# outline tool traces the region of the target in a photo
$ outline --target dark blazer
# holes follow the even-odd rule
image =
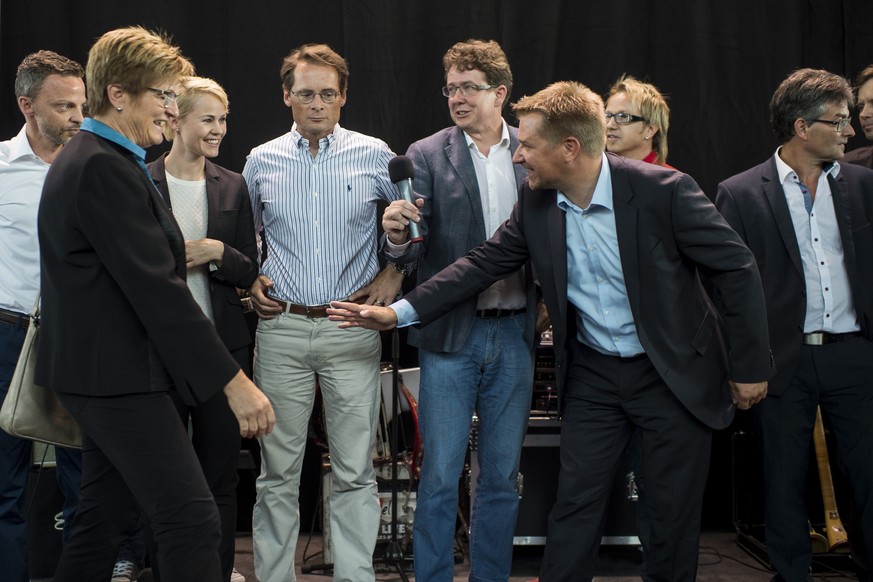
[[[224,242],[224,255],[219,269],[210,272],[210,294],[215,325],[222,340],[228,349],[232,351],[249,346],[252,340],[237,288],[248,289],[258,275],[257,250],[249,193],[244,179],[240,174],[227,170],[207,160],[205,166],[207,203],[207,237]],[[169,206],[171,206],[166,176],[164,155],[147,165],[153,180]]]
[[[108,396],[165,390],[167,371],[186,404],[205,402],[221,390],[240,369],[223,345],[213,324],[203,315],[187,287],[184,239],[163,199],[130,152],[90,132],[82,131],[63,148],[48,172],[39,209],[38,225],[42,264],[42,320],[36,381],[56,391],[95,396]]]
[[[776,395],[781,394],[793,376],[802,346],[806,309],[805,282],[799,248],[784,192],[779,180],[775,160],[771,157],[768,161],[724,181],[718,185],[716,204],[721,213],[742,238],[755,255],[762,279],[767,305],[767,313],[770,341],[779,372],[769,383],[769,393]],[[873,171],[849,164],[841,164],[837,179],[828,177],[833,199],[853,301],[862,333],[869,339],[873,339],[873,228],[870,223],[873,216]]]
[[[868,146],[859,148],[846,153],[840,161],[842,163],[849,163],[863,166],[869,168],[873,168],[873,146]]]
[[[425,199],[422,214],[421,230],[424,235],[424,243],[410,245],[406,254],[397,262],[419,261],[416,270],[417,284],[423,282],[486,240],[487,236],[478,182],[470,152],[462,130],[455,125],[412,144],[406,154],[413,163],[415,174],[413,188],[416,195]],[[464,344],[474,322],[477,298],[473,296],[463,301],[458,307],[425,327],[410,329],[408,339],[410,344],[433,352],[455,352]],[[532,345],[534,332],[536,311],[536,295],[529,267],[525,270],[528,312],[524,338]],[[510,151],[514,152],[518,145],[517,128],[509,127]],[[520,165],[514,164],[516,186],[520,186],[526,174]]]
[[[751,253],[689,176],[679,172],[607,154],[611,175],[618,242],[630,306],[641,344],[662,378],[675,395],[699,420],[714,428],[723,428],[731,422],[735,410],[726,381],[753,382],[766,380],[773,372],[768,346],[765,310],[760,279]],[[465,298],[478,292],[531,259],[553,324],[559,392],[564,386],[567,339],[575,335],[575,308],[567,301],[567,278],[565,213],[556,206],[556,190],[531,190],[526,180],[511,218],[489,240],[407,295],[425,325]],[[721,318],[700,283],[698,269],[723,294],[724,308]]]

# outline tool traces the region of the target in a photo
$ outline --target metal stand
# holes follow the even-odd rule
[[[403,582],[409,582],[403,566],[404,558],[402,549],[398,539],[398,490],[399,484],[397,467],[398,459],[398,440],[400,419],[399,414],[399,333],[396,326],[392,333],[392,397],[391,416],[392,420],[389,439],[391,452],[391,535],[382,559],[387,566],[395,568]]]

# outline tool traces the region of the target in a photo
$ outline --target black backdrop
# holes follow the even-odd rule
[[[469,38],[497,39],[507,52],[515,77],[514,97],[531,93],[556,80],[578,80],[601,94],[624,71],[654,83],[669,97],[672,113],[669,163],[694,176],[711,196],[718,181],[764,160],[776,147],[768,121],[768,102],[774,88],[792,69],[817,66],[851,78],[873,60],[873,0],[436,0],[283,0],[147,0],[135,3],[116,0],[0,0],[0,140],[13,136],[23,124],[12,91],[16,66],[27,53],[48,48],[84,62],[94,39],[111,28],[136,24],[169,32],[202,74],[223,83],[231,98],[230,128],[217,163],[240,172],[250,148],[291,129],[290,111],[282,103],[278,71],[283,55],[305,42],[327,42],[347,58],[352,72],[342,125],[382,138],[399,154],[412,142],[451,123],[439,87],[444,83],[440,57],[452,43]],[[723,431],[716,435],[703,525],[730,525],[730,433]],[[734,429],[748,428],[748,415],[740,413]],[[864,140],[856,138],[850,145],[856,148]],[[317,479],[317,466],[307,483]]]
[[[670,134],[670,163],[695,177],[710,195],[718,181],[765,159],[776,146],[768,121],[768,100],[779,81],[794,69],[805,66],[820,67],[851,77],[873,60],[872,0],[566,0],[517,1],[503,0],[324,0],[317,2],[294,0],[150,0],[134,3],[111,0],[0,0],[0,138],[9,139],[23,124],[12,91],[15,68],[25,54],[45,47],[83,62],[94,39],[113,27],[136,24],[169,32],[202,74],[223,83],[231,98],[230,129],[217,162],[240,172],[250,148],[290,129],[290,111],[282,104],[278,70],[283,55],[304,42],[327,42],[347,58],[351,69],[349,92],[341,123],[349,128],[380,137],[401,154],[410,143],[451,123],[439,88],[443,79],[441,56],[452,43],[469,38],[490,38],[502,43],[515,74],[514,98],[536,91],[555,80],[579,80],[602,94],[623,71],[653,82],[668,96],[673,113]]]

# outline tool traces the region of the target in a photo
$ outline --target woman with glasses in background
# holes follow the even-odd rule
[[[668,150],[667,141],[670,111],[665,99],[656,87],[650,84],[641,82],[629,75],[623,75],[611,88],[607,97],[605,107],[607,120],[606,133],[606,150],[620,156],[672,168],[666,163]]]

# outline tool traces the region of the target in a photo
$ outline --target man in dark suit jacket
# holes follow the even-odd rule
[[[477,579],[492,580],[506,579],[510,576],[513,539],[519,499],[517,482],[521,450],[530,413],[536,297],[529,266],[514,272],[479,295],[472,296],[444,316],[426,326],[409,330],[408,343],[418,347],[420,364],[419,419],[425,452],[414,520],[415,577],[422,580],[450,579],[453,574],[458,482],[464,463],[473,414],[478,416],[477,464],[479,468],[473,499],[470,539],[472,568]],[[411,145],[407,152],[415,171],[413,189],[423,201],[420,226],[424,242],[410,245],[403,210],[409,215],[417,209],[408,202],[397,200],[386,209],[387,257],[397,263],[417,262],[417,281],[419,285],[487,239],[508,218],[526,172],[512,161],[512,153],[518,146],[517,129],[506,124],[501,113],[511,93],[512,74],[504,52],[496,42],[473,40],[454,44],[443,58],[447,84],[443,89],[455,125]]]
[[[873,141],[873,64],[863,70],[858,76],[856,82],[858,116],[861,128],[868,141]],[[864,166],[868,168],[873,168],[873,145],[853,150],[845,154],[841,161]]]
[[[781,146],[768,161],[720,183],[716,203],[721,212],[754,252],[763,282],[771,344],[779,371],[770,382],[769,398],[753,411],[763,451],[766,535],[767,551],[777,575],[774,580],[794,582],[808,580],[811,555],[804,490],[813,427],[819,405],[836,441],[839,464],[852,483],[869,554],[873,531],[873,435],[868,428],[873,415],[873,225],[873,171],[834,161],[842,158],[846,140],[854,134],[850,124],[851,90],[845,79],[822,70],[802,69],[786,78],[771,99],[771,119]]]
[[[388,308],[367,308],[336,302],[333,317],[349,326],[384,327],[418,319],[424,325],[530,259],[554,327],[556,366],[562,401],[561,468],[556,503],[551,513],[541,577],[544,581],[590,580],[594,571],[608,492],[619,460],[635,427],[641,431],[651,540],[644,579],[691,582],[696,576],[701,504],[708,466],[712,428],[724,428],[732,420],[736,404],[745,409],[763,400],[772,365],[768,347],[763,295],[753,256],[689,176],[677,172],[603,153],[605,121],[602,99],[582,85],[562,81],[513,105],[519,117],[519,147],[514,157],[529,173],[510,218],[491,239]],[[719,315],[700,283],[698,271],[722,293],[722,309]]]

